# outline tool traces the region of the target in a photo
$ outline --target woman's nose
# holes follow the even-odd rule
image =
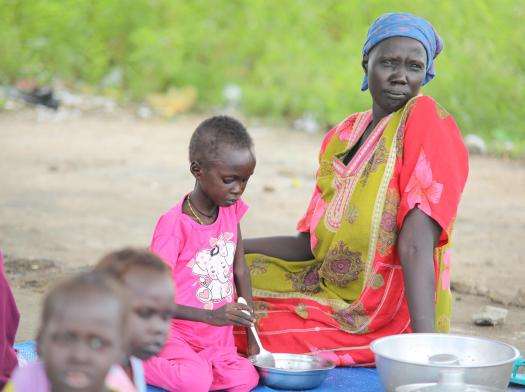
[[[400,68],[399,66],[391,76],[390,80],[392,83],[401,84],[406,84],[408,83],[407,78],[407,71],[405,67],[401,66]]]

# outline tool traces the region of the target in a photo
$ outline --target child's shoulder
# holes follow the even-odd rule
[[[171,233],[178,224],[180,224],[182,215],[182,203],[184,199],[181,200],[167,211],[162,214],[158,220],[156,227],[156,232]]]
[[[16,368],[11,378],[12,387],[14,391],[19,391],[31,390],[37,392],[49,391],[49,383],[45,372],[45,368],[43,362],[39,361],[34,362],[30,362],[21,367]]]

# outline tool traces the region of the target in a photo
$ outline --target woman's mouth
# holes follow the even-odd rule
[[[396,100],[404,99],[407,97],[407,93],[403,92],[396,91],[392,90],[385,90],[385,95],[390,98]]]

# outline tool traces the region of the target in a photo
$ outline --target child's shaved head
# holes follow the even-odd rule
[[[169,269],[165,263],[157,256],[151,252],[144,249],[124,248],[124,249],[109,253],[101,259],[95,268],[96,271],[106,273],[118,280],[122,281],[125,275],[131,270],[137,268],[143,269],[154,272],[164,273],[169,274]]]
[[[111,278],[102,274],[94,272],[88,272],[76,276],[60,283],[49,292],[44,301],[41,322],[43,328],[49,320],[56,312],[64,309],[64,305],[72,303],[76,300],[88,297],[101,298],[105,301],[110,301],[118,304],[120,322],[125,326],[129,310],[129,303],[125,293],[121,287]]]
[[[144,249],[125,248],[111,253],[102,258],[94,269],[118,280],[128,291],[132,309],[129,321],[130,343],[130,353],[140,359],[145,360],[158,353],[164,345],[167,338],[174,306],[174,290],[172,280],[171,271],[168,267],[158,256]]]
[[[189,149],[189,156],[190,162],[199,162],[202,166],[218,157],[220,149],[225,147],[229,148],[250,149],[253,147],[253,141],[243,125],[237,120],[228,116],[214,116],[203,121],[196,129],[191,137]]]
[[[49,292],[44,302],[41,324],[38,335],[38,353],[44,364],[47,376],[51,385],[51,390],[63,391],[96,392],[104,389],[105,378],[111,366],[121,361],[129,350],[127,329],[129,313],[129,303],[122,288],[115,280],[103,274],[90,272],[78,275],[59,284]]]

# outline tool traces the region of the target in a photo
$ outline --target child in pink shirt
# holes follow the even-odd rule
[[[250,277],[245,261],[239,222],[247,210],[247,206],[240,198],[256,164],[252,141],[244,126],[235,119],[225,116],[217,116],[206,120],[197,127],[191,139],[189,148],[190,170],[196,181],[194,189],[159,219],[152,239],[151,250],[158,255],[170,266],[177,291],[177,305],[168,341],[162,351],[143,365],[148,383],[170,391],[196,391],[223,390],[240,392],[249,391],[257,385],[259,376],[249,360],[240,356],[237,352],[233,336],[233,325],[250,327],[255,320],[253,312]],[[249,353],[256,353],[253,337],[249,333]],[[248,306],[235,302],[238,295],[247,299]]]

